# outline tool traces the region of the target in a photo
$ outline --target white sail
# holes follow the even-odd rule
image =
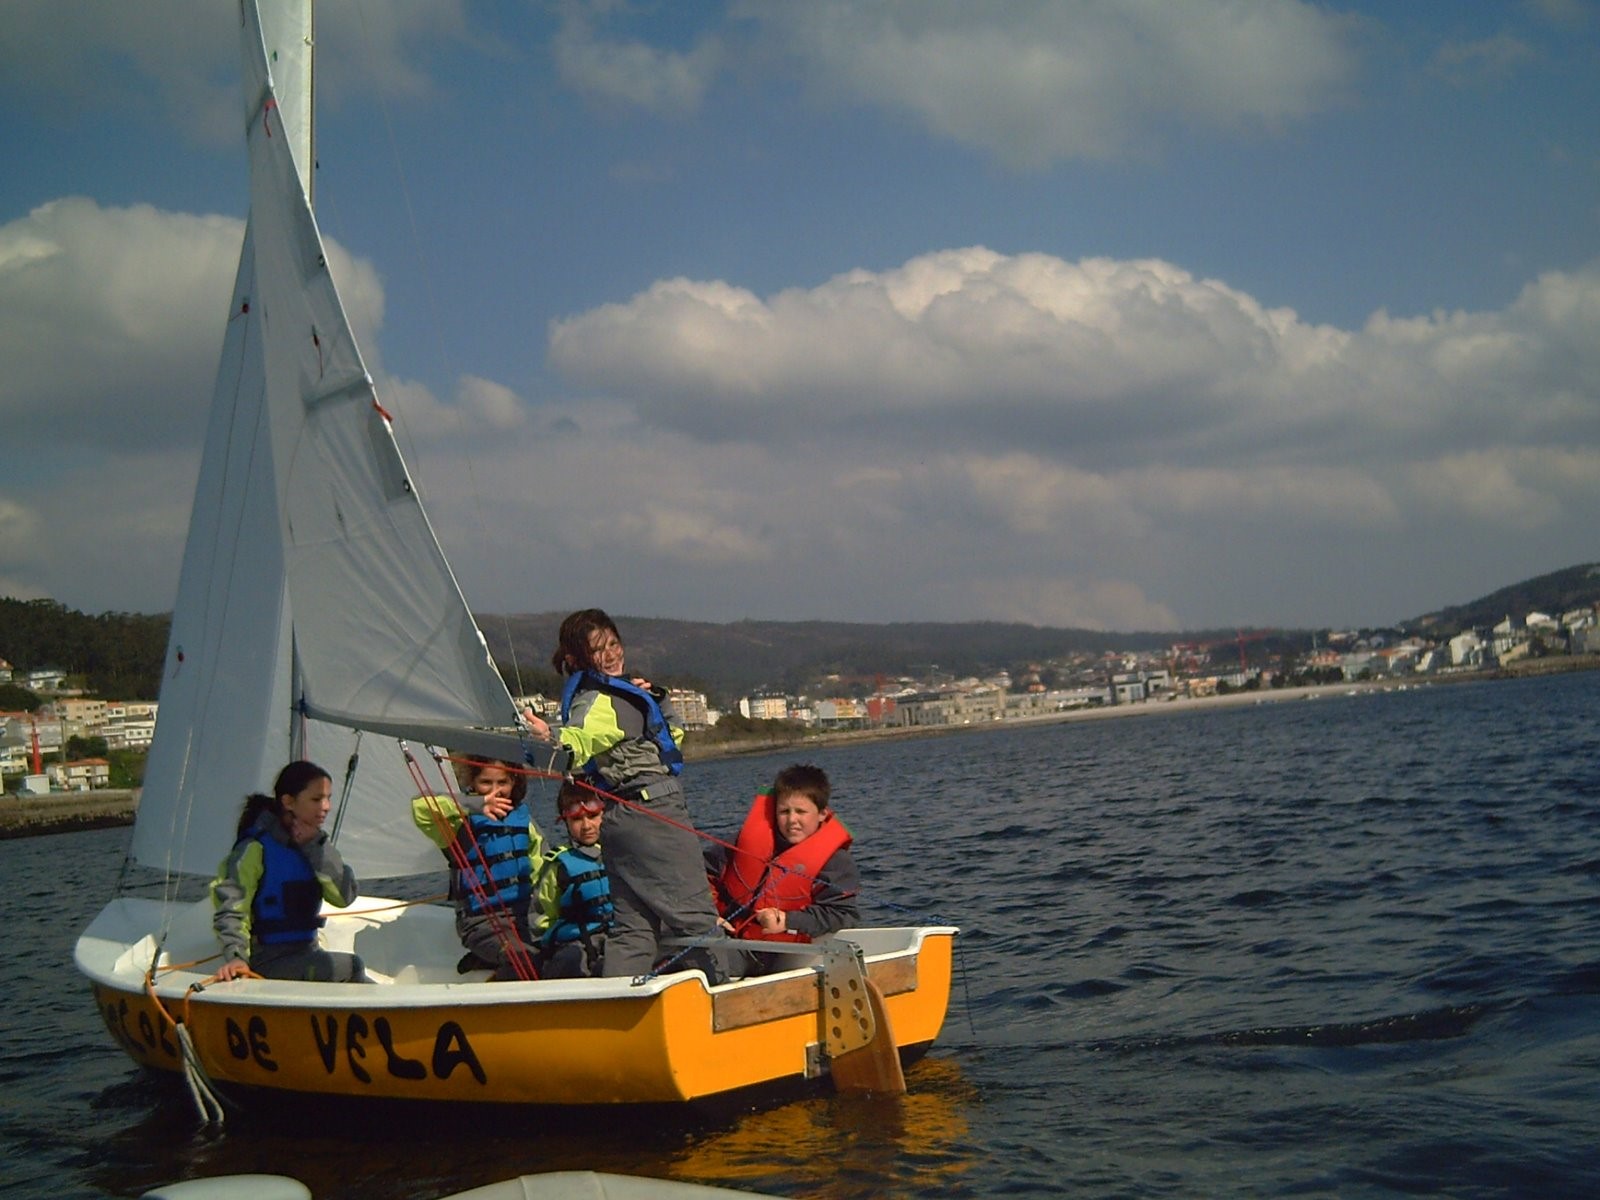
[[[260,21],[260,37],[279,103],[282,118],[304,191],[314,199],[314,36],[313,0],[276,0],[262,12],[256,4],[254,17]]]
[[[285,120],[308,100],[275,93],[275,69],[252,3],[241,7],[252,203],[219,371],[165,667],[159,715],[132,850],[139,862],[176,872],[210,874],[231,844],[244,795],[269,789],[277,769],[294,756],[310,757],[335,773],[335,798],[343,792],[345,763],[360,729],[503,756],[517,753],[516,713],[420,505],[333,285],[302,172]],[[360,876],[393,876],[437,869],[438,853],[410,825],[407,802],[415,789],[391,738],[368,733],[338,829],[340,850]],[[274,29],[279,64],[310,51],[309,37]]]

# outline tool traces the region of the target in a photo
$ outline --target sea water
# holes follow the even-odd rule
[[[855,835],[868,923],[950,922],[962,926],[949,1019],[901,1098],[819,1096],[722,1114],[594,1113],[572,1121],[501,1111],[491,1123],[469,1111],[376,1126],[358,1111],[298,1119],[293,1110],[234,1118],[220,1131],[201,1130],[179,1080],[141,1073],[110,1041],[70,960],[74,939],[113,892],[130,834],[122,828],[0,842],[0,1195],[21,1197],[125,1195],[180,1178],[250,1172],[294,1174],[319,1197],[433,1197],[525,1172],[583,1169],[682,1179],[795,1197],[1026,1196],[1600,1196],[1600,671],[1546,679],[1437,686],[1264,704],[815,749],[804,753],[833,776],[837,809]],[[791,755],[692,764],[684,778],[700,825],[730,837],[751,797]]]

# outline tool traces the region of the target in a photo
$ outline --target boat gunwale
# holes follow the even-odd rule
[[[815,975],[819,964],[814,961],[781,972],[746,977],[711,986],[699,968],[650,976],[637,981],[633,977],[492,982],[476,978],[430,982],[391,982],[386,978],[371,985],[252,978],[194,986],[210,978],[210,973],[194,967],[163,968],[158,972],[154,993],[165,1002],[203,1003],[224,1006],[276,1008],[314,1007],[327,1010],[540,1005],[563,1003],[622,1003],[653,1000],[675,987],[698,984],[712,998],[766,989]],[[146,994],[145,974],[116,966],[140,940],[153,934],[147,926],[137,937],[119,941],[95,930],[111,909],[128,901],[140,907],[165,908],[164,901],[138,897],[119,897],[79,936],[74,955],[77,970],[92,983],[120,992]],[[952,926],[869,926],[839,931],[834,937],[851,942],[850,933],[903,935],[903,945],[862,955],[868,965],[908,958],[915,960],[929,937],[954,937],[959,930]],[[349,915],[385,911],[396,902],[382,897],[363,897],[367,907],[333,911]],[[136,924],[123,916],[124,925]]]

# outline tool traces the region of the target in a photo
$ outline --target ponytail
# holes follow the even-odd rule
[[[236,842],[242,840],[252,829],[263,812],[268,811],[278,813],[282,811],[276,797],[257,793],[247,797],[240,816],[236,831]]]

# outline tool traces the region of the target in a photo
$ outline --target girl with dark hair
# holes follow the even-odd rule
[[[225,981],[250,973],[269,978],[334,982],[367,982],[359,956],[326,951],[317,946],[321,902],[345,908],[357,897],[356,879],[322,828],[330,808],[331,776],[320,767],[307,761],[294,761],[280,770],[271,795],[256,794],[247,798],[238,824],[236,844],[222,863],[211,886],[214,908],[213,926],[223,949],[224,962],[216,976]]]
[[[624,647],[614,621],[598,608],[571,613],[562,623],[551,665],[567,679],[561,702],[561,725],[555,730],[529,711],[526,718],[538,737],[555,738],[573,754],[574,770],[607,799],[601,834],[615,912],[602,968],[607,977],[646,973],[667,951],[662,944],[665,939],[705,939],[723,936],[679,778],[683,758],[677,744],[683,733],[667,692],[642,678],[625,676]],[[723,956],[702,945],[681,957],[679,965],[703,969],[712,984],[727,978]]]

